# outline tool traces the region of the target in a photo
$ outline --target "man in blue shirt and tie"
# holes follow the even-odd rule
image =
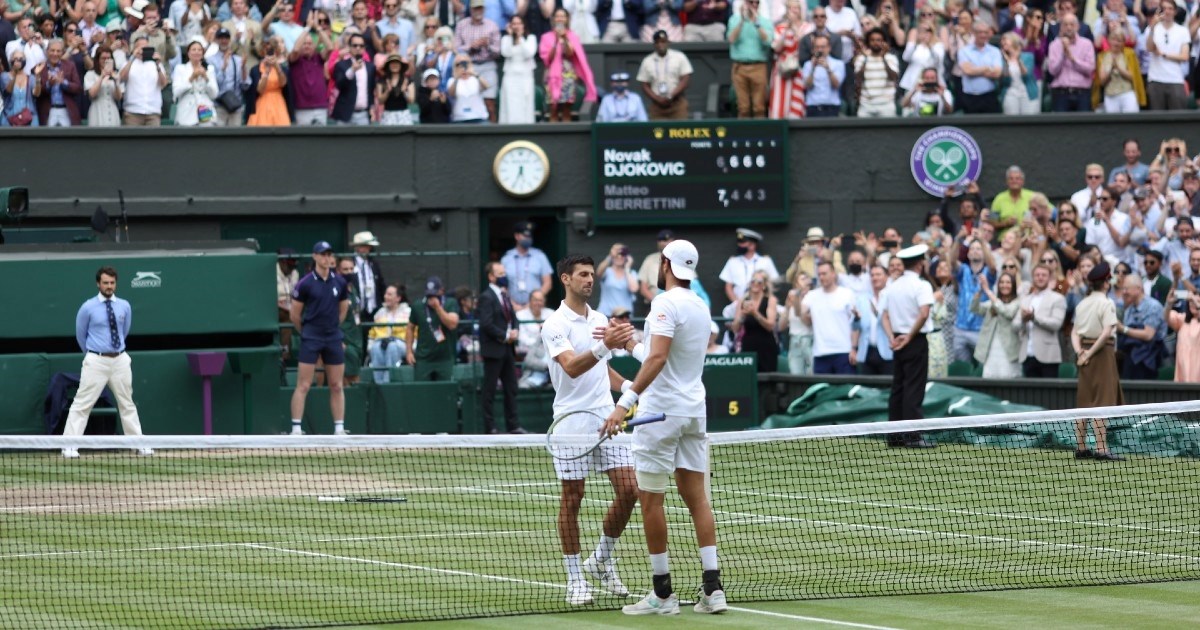
[[[70,409],[63,436],[83,435],[92,408],[106,386],[111,390],[117,402],[124,433],[128,436],[141,436],[142,432],[137,410],[132,398],[132,383],[131,360],[126,351],[126,339],[131,327],[131,308],[128,302],[115,296],[117,272],[114,268],[105,266],[97,270],[96,277],[99,294],[83,303],[77,315],[76,336],[80,349],[85,352],[78,389]],[[77,448],[63,448],[62,455],[66,458],[79,458]],[[137,452],[144,457],[153,455],[152,448],[140,448]]]

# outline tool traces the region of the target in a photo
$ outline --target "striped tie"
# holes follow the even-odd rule
[[[112,342],[113,352],[119,352],[121,350],[116,318],[111,299],[105,301],[107,312],[111,342]]]

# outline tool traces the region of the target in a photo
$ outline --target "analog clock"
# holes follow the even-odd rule
[[[509,143],[499,150],[493,163],[493,175],[498,186],[510,196],[518,198],[529,198],[541,192],[549,181],[550,164],[544,151],[537,145],[531,142],[522,140]]]

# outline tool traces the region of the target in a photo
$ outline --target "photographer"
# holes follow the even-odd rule
[[[483,98],[483,94],[489,87],[486,81],[475,73],[474,65],[466,55],[460,55],[455,64],[455,77],[450,81],[447,92],[452,104],[451,122],[458,123],[485,123],[488,119],[488,109]]]
[[[730,56],[732,60],[732,82],[737,98],[738,118],[765,118],[767,111],[766,101],[768,85],[767,63],[772,52],[771,47],[774,35],[774,26],[768,18],[759,13],[759,0],[744,0],[739,11],[732,16],[728,25]]]
[[[922,71],[919,83],[907,93],[902,101],[902,105],[907,116],[923,117],[948,115],[953,113],[953,95],[938,81],[938,71],[934,68],[927,68]]]
[[[245,106],[247,110],[247,126],[290,126],[292,122],[285,93],[289,78],[286,68],[286,56],[279,46],[279,42],[274,39],[267,41],[263,48],[263,60],[249,71],[249,88],[246,94]]]
[[[162,57],[149,42],[149,36],[144,32],[139,32],[134,37],[133,45],[134,53],[122,69],[119,78],[125,96],[123,126],[147,126],[156,127],[161,125],[162,90],[168,83],[168,76],[161,64]]]
[[[415,381],[449,381],[452,377],[457,341],[456,329],[459,323],[459,312],[457,300],[444,297],[444,286],[438,276],[430,276],[425,285],[425,302],[413,310],[406,330],[406,361],[415,366]]]
[[[370,113],[374,105],[376,74],[365,52],[365,38],[360,34],[352,34],[347,40],[349,50],[341,53],[341,59],[334,67],[332,75],[338,89],[338,94],[331,117],[338,125],[366,126],[370,124]],[[358,98],[361,90],[365,90],[363,100]]]
[[[1167,326],[1176,333],[1175,372],[1174,382],[1200,383],[1200,293],[1193,291],[1177,290],[1174,295],[1175,309],[1169,301],[1164,310]]]
[[[24,61],[24,71],[26,75],[32,75],[34,68],[44,63],[46,58],[44,37],[35,29],[32,18],[24,17],[17,21],[16,26],[17,39],[7,43],[5,47],[5,58],[11,61],[15,52],[23,52]]]
[[[842,104],[839,89],[845,78],[845,64],[830,55],[830,39],[823,35],[818,35],[812,39],[813,58],[805,62],[801,70],[807,94],[806,103],[808,117],[838,117]]]

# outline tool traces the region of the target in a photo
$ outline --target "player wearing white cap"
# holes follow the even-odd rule
[[[556,422],[555,433],[597,436],[601,427],[601,419],[614,408],[610,391],[628,389],[631,384],[609,367],[608,360],[611,349],[625,347],[632,338],[635,329],[628,323],[610,325],[608,319],[587,304],[595,283],[594,260],[587,256],[571,255],[558,262],[556,270],[565,292],[564,304],[546,319],[542,326],[541,337],[550,358],[549,373],[555,392],[553,409]],[[587,457],[555,461],[556,474],[562,482],[558,528],[568,580],[566,601],[573,605],[591,604],[593,599],[584,571],[611,593],[625,598],[629,593],[618,577],[612,553],[627,524],[637,499],[636,482],[629,447],[609,442]],[[602,534],[594,552],[581,566],[578,515],[585,490],[585,479],[593,469],[607,474],[614,490],[614,497],[604,520]],[[604,339],[596,340],[592,335],[599,329],[604,330]]]
[[[624,392],[605,424],[605,432],[615,435],[628,410],[640,401],[640,413],[666,413],[665,421],[636,427],[633,436],[633,455],[646,539],[653,575],[653,591],[638,603],[623,607],[625,614],[679,614],[679,604],[671,584],[667,548],[667,526],[663,504],[669,476],[674,471],[678,492],[689,509],[696,532],[703,571],[703,585],[695,610],[702,613],[720,613],[728,609],[718,569],[715,521],[706,490],[706,477],[709,467],[707,447],[705,389],[701,379],[711,325],[709,309],[689,287],[697,275],[698,253],[693,243],[675,239],[664,248],[658,274],[658,286],[665,291],[654,298],[645,328],[648,342],[635,346],[632,354],[643,363],[631,388]]]

